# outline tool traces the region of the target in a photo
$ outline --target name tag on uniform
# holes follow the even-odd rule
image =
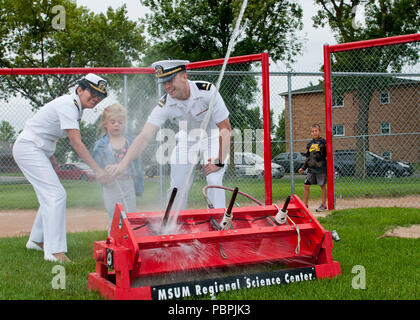
[[[196,114],[195,116],[198,116],[202,114],[207,111],[208,111],[209,108],[208,108],[206,109],[205,109]]]

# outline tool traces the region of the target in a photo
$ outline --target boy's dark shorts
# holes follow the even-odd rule
[[[326,184],[327,182],[327,174],[325,173],[314,173],[308,172],[304,183],[306,185],[314,185],[316,184],[322,186]]]

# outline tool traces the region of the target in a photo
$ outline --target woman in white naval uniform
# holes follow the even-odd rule
[[[108,170],[113,176],[121,174],[132,160],[141,155],[150,140],[167,120],[174,122],[179,125],[180,130],[176,136],[177,144],[171,155],[171,186],[168,192],[168,197],[174,187],[181,188],[184,184],[188,172],[191,167],[194,153],[198,147],[205,163],[204,169],[208,185],[222,185],[223,177],[226,169],[225,162],[230,150],[230,142],[231,128],[229,120],[229,113],[222,98],[211,83],[187,80],[186,65],[190,62],[183,60],[166,60],[153,63],[159,82],[167,93],[160,101],[150,114],[144,127],[130,147],[124,159],[116,166],[109,167]],[[210,101],[215,93],[216,95],[206,133],[208,138],[199,145],[196,141],[200,134],[199,128],[209,108]],[[226,207],[224,190],[218,189],[209,189],[208,197],[216,209]],[[184,200],[179,209],[185,209],[187,204],[187,194],[193,182],[192,178],[186,187]],[[177,199],[173,208],[177,208]]]
[[[44,250],[44,260],[63,262],[70,262],[66,254],[67,250],[65,216],[66,206],[66,193],[55,171],[57,164],[53,155],[56,148],[56,143],[59,138],[68,137],[73,148],[84,162],[85,161],[94,171],[99,182],[106,182],[109,176],[95,161],[82,141],[78,122],[81,118],[84,109],[92,109],[107,95],[106,88],[108,82],[94,74],[89,74],[80,80],[77,88],[73,94],[62,96],[51,101],[44,106],[32,117],[25,123],[25,127],[18,137],[13,147],[13,155],[16,162],[27,179],[32,185],[36,193],[39,203],[39,207],[27,245],[27,249]]]

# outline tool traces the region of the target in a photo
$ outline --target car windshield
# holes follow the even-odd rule
[[[385,160],[384,158],[380,156],[368,151],[367,153],[366,151],[366,159],[372,161],[376,159],[374,158],[381,160]]]
[[[257,163],[264,163],[264,159],[260,156],[256,154],[251,154],[253,153],[247,155]]]
[[[274,158],[277,160],[287,160],[288,158],[288,154],[280,154]]]
[[[77,167],[82,170],[90,170],[90,167],[85,163],[79,163],[75,165],[77,166]]]

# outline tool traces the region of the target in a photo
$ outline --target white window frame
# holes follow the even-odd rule
[[[342,104],[338,105],[337,103],[337,105],[333,102],[335,102],[334,96],[333,94],[331,98],[332,98],[331,104],[332,102],[332,108],[340,108],[344,107],[344,95],[340,95],[340,98],[342,98]]]
[[[334,125],[333,128],[333,136],[345,136],[345,126],[342,124],[338,125]],[[343,134],[337,134],[336,131],[338,131],[334,129],[337,127],[342,127]]]
[[[380,91],[379,94],[379,104],[384,105],[386,105],[390,103],[390,92],[388,91]],[[382,95],[385,94],[387,95],[387,100],[385,103],[382,99]]]
[[[381,122],[380,125],[380,134],[383,135],[390,135],[391,133],[391,124],[388,122]],[[388,131],[390,132],[384,133],[383,130],[383,125],[384,125],[387,124],[388,126]]]
[[[386,159],[391,160],[392,158],[392,152],[390,151],[382,151],[381,154],[382,157]],[[387,155],[384,154],[386,153]]]

